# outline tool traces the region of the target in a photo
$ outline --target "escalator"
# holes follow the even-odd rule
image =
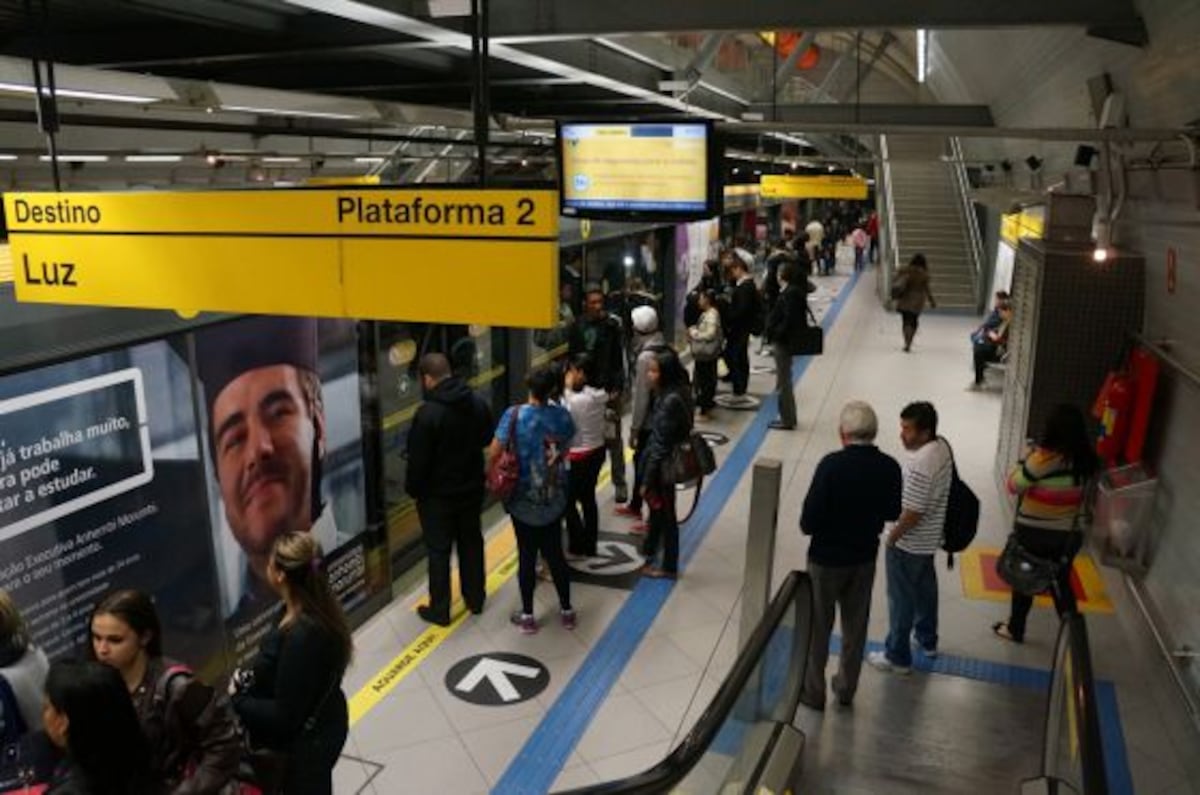
[[[645,795],[668,792],[689,795],[714,795],[825,792],[970,792],[974,795],[1019,792],[1023,795],[1108,795],[1085,622],[1081,615],[1064,616],[1056,646],[1050,690],[1006,687],[935,674],[902,681],[895,677],[863,677],[854,709],[826,717],[820,726],[797,726],[797,710],[808,654],[812,604],[811,583],[806,572],[794,571],[787,576],[707,708],[681,742],[655,766],[627,778],[564,791],[558,795]],[[870,698],[876,699],[884,720],[871,720]],[[903,718],[903,730],[888,726],[890,714]],[[1038,777],[1019,780],[1036,768]]]

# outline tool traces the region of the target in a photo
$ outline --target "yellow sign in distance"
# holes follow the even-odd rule
[[[868,183],[863,177],[836,175],[763,175],[760,181],[762,198],[866,200],[868,196]]]
[[[558,202],[554,191],[374,189],[302,190],[175,193],[9,194],[5,197],[18,300],[31,302],[209,311],[330,316],[539,327],[552,326],[557,316]]]
[[[356,186],[377,185],[381,184],[381,177],[377,175],[361,175],[357,176],[312,176],[304,179],[304,184],[310,186]]]
[[[1006,213],[1001,216],[1001,238],[1015,248],[1021,238],[1041,239],[1044,232],[1044,209],[1040,208],[1023,209],[1020,213]]]

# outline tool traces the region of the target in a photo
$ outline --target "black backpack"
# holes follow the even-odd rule
[[[951,456],[952,476],[944,523],[942,549],[949,553],[948,568],[954,568],[954,554],[965,550],[973,541],[977,533],[980,514],[980,501],[968,485],[959,477],[952,448],[944,437],[938,437],[946,444]]]

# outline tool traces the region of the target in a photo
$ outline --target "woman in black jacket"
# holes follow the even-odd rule
[[[46,735],[53,744],[66,753],[65,760],[47,790],[47,795],[152,795],[160,791],[153,781],[148,744],[141,730],[134,708],[119,674],[111,667],[95,662],[58,661],[52,664],[46,678],[42,719]]]
[[[155,769],[171,795],[215,795],[227,791],[237,772],[242,748],[231,710],[223,695],[196,678],[190,668],[163,657],[160,621],[151,597],[141,591],[124,589],[110,593],[97,604],[90,618],[89,658],[117,669],[125,684],[151,748]]]
[[[231,684],[234,708],[246,729],[252,746],[282,753],[286,760],[281,791],[284,795],[331,795],[332,773],[348,734],[348,706],[340,685],[353,651],[352,637],[342,610],[329,585],[323,566],[321,546],[311,534],[291,532],[276,538],[267,570],[270,583],[282,598],[286,609],[279,623],[263,640],[252,668],[235,672]]]
[[[653,396],[651,411],[649,439],[645,453],[643,493],[650,510],[649,530],[642,549],[647,561],[641,571],[648,577],[675,579],[678,573],[679,531],[675,506],[674,454],[679,444],[687,440],[692,426],[692,394],[687,372],[674,351],[668,348],[657,353],[646,371]],[[662,566],[656,564],[660,541],[664,547]]]

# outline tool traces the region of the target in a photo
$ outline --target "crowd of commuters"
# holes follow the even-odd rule
[[[0,592],[0,730],[4,740],[0,763],[3,786],[13,789],[40,786],[50,795],[234,795],[245,791],[273,795],[329,795],[332,791],[332,772],[346,740],[349,714],[340,683],[353,654],[353,641],[343,610],[329,587],[320,544],[311,533],[285,533],[274,541],[265,573],[280,602],[279,616],[249,667],[235,671],[224,689],[205,682],[190,667],[166,655],[160,618],[149,594],[127,589],[110,592],[97,603],[88,617],[85,660],[61,659],[51,663],[33,643],[24,620],[7,594]]]

